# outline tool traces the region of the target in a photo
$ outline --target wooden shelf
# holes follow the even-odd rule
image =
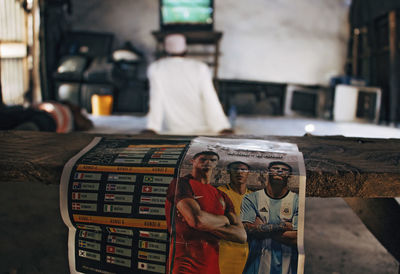
[[[187,44],[214,44],[219,42],[222,37],[222,32],[214,31],[160,31],[153,31],[152,33],[155,38],[156,38],[158,42],[162,43],[166,35],[174,33],[178,33],[183,34],[186,38]]]
[[[183,34],[185,36],[188,47],[192,45],[198,45],[213,46],[213,52],[201,52],[197,51],[192,52],[188,51],[187,56],[203,57],[212,56],[213,58],[213,62],[205,62],[211,67],[213,67],[213,77],[217,79],[218,73],[218,59],[220,55],[219,46],[220,41],[222,37],[222,32],[214,31],[153,31],[152,34],[156,40],[157,44],[156,51],[156,58],[164,57],[164,48],[163,43],[164,39],[168,34],[177,33]]]

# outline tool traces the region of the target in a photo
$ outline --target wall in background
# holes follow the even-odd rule
[[[347,43],[349,35],[348,26],[348,13],[350,0],[250,0],[246,1],[228,0],[214,0],[215,6],[215,29],[224,33],[221,44],[221,50],[219,78],[306,84],[328,84],[330,77],[343,73],[347,50]],[[127,40],[131,41],[133,45],[145,53],[148,62],[154,61],[155,41],[150,32],[159,29],[158,0],[87,0],[83,1],[73,0],[73,13],[69,20],[72,28],[76,30],[104,31],[114,33],[116,37],[114,46],[119,47]]]

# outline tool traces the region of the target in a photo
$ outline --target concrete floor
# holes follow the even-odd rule
[[[382,246],[367,229],[356,215],[341,198],[306,198],[305,227],[305,248],[306,256],[305,273],[327,274],[340,273],[399,273],[399,264]],[[297,136],[301,136],[306,133],[305,126],[312,124],[315,130],[310,133],[316,135],[338,135],[376,138],[400,138],[400,129],[369,124],[343,123],[337,123],[312,119],[290,119],[282,117],[245,117],[239,116],[236,121],[235,130],[237,134]],[[91,132],[104,133],[123,133],[134,134],[140,132],[145,126],[145,117],[125,116],[91,117],[96,127]]]
[[[375,238],[356,215],[341,198],[306,198],[305,226],[305,252],[306,256],[305,273],[317,273],[321,274],[346,273],[360,274],[365,273],[398,273],[399,269],[399,264],[383,247]]]
[[[321,136],[326,135],[342,135],[348,137],[385,138],[400,138],[400,129],[386,126],[379,126],[374,124],[364,123],[357,123],[345,122],[339,123],[331,121],[315,119],[276,117],[254,116],[238,116],[235,122],[235,133],[239,135],[268,135],[291,136],[302,136],[308,132],[312,134]],[[95,116],[89,115],[89,118],[94,122],[95,128],[89,131],[95,133],[121,133],[134,134],[138,133],[145,128],[146,120],[144,116],[125,115],[101,116]]]

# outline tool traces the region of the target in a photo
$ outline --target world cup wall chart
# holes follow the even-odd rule
[[[184,217],[172,202],[172,208],[168,207],[167,197],[175,197],[182,177],[196,175],[195,164],[200,154],[217,155],[213,170],[207,172],[211,190],[231,187],[237,177],[243,181],[245,176],[248,196],[241,196],[240,202],[234,201],[236,215],[246,224],[251,213],[245,211],[245,201],[251,203],[254,199],[255,195],[276,179],[285,177],[280,172],[287,167],[291,170],[285,181],[297,204],[293,205],[283,204],[277,214],[277,218],[283,218],[282,223],[296,231],[295,245],[297,260],[292,260],[291,273],[303,273],[304,265],[304,251],[303,244],[304,230],[305,184],[305,171],[303,157],[295,144],[253,139],[236,139],[199,137],[192,140],[180,139],[159,140],[124,138],[96,137],[88,146],[68,161],[63,170],[60,185],[60,206],[62,218],[68,229],[68,250],[70,273],[163,273],[176,272],[175,254],[180,251],[176,244],[178,217],[185,223]],[[222,259],[238,249],[229,250],[230,245],[221,239],[217,244],[219,251],[215,255],[222,273],[224,268]],[[265,206],[257,213],[265,224],[274,218],[265,213]],[[236,261],[242,261],[247,266],[251,263],[251,250]],[[262,257],[257,259],[261,264],[257,265],[258,272],[263,262],[270,260]],[[246,230],[248,243],[243,246],[251,246],[251,234]],[[242,273],[253,273],[245,268]],[[266,207],[271,213],[274,206]]]

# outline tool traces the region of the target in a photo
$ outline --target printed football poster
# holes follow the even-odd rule
[[[143,140],[131,138],[96,138],[65,165],[60,184],[60,206],[62,218],[69,230],[68,245],[70,273],[253,273],[303,273],[304,265],[303,233],[304,221],[305,172],[303,158],[295,144],[252,139],[237,139],[200,137],[192,140],[182,138],[175,140]]]
[[[246,273],[250,274],[263,273],[304,273],[304,250],[303,246],[305,187],[305,171],[303,158],[296,145],[291,144],[249,139],[225,139],[200,137],[193,140],[182,162],[179,173],[179,178],[170,183],[166,204],[167,225],[170,236],[170,248],[167,268],[168,273],[208,273],[237,274]]]

